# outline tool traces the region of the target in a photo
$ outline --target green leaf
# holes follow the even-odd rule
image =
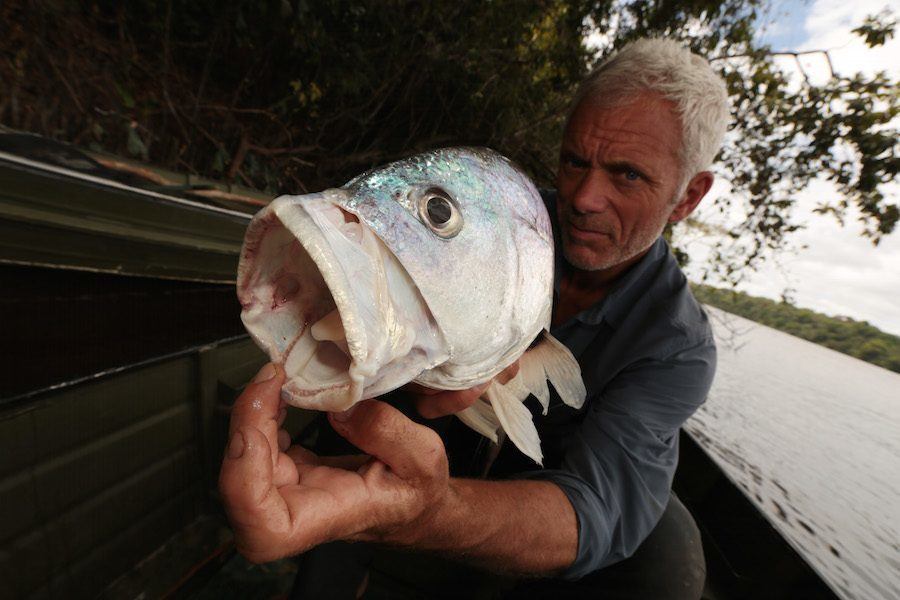
[[[135,107],[135,101],[132,95],[124,88],[117,82],[113,82],[114,86],[120,97],[125,107],[130,109]]]

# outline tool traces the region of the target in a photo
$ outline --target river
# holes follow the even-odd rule
[[[742,488],[773,525],[842,598],[863,600],[900,598],[900,375],[823,347],[709,307],[714,323],[719,349],[718,372],[707,402],[685,427],[734,482]]]

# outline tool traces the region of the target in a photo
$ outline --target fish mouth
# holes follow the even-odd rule
[[[276,363],[282,364],[287,376],[281,397],[296,407],[342,412],[363,398],[371,398],[405,383],[423,370],[445,359],[444,343],[431,314],[414,283],[390,251],[354,213],[341,206],[348,196],[344,190],[328,190],[313,195],[278,198],[256,217],[247,232],[238,272],[238,296],[243,308],[241,317],[249,333]]]

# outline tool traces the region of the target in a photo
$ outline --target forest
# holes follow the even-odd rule
[[[704,303],[734,314],[896,372],[900,374],[900,337],[883,332],[865,321],[857,321],[848,317],[832,317],[807,309],[798,307],[786,302],[751,296],[740,292],[703,285],[694,285],[693,290],[697,299]]]
[[[732,105],[732,127],[715,169],[732,190],[717,201],[719,211],[742,211],[743,217],[723,233],[707,269],[727,281],[739,280],[743,273],[783,250],[791,233],[802,227],[795,215],[795,195],[816,178],[831,181],[836,192],[821,197],[818,217],[857,221],[863,235],[876,243],[895,229],[900,210],[886,189],[900,168],[896,119],[900,106],[896,82],[886,73],[865,74],[834,72],[823,81],[807,77],[800,61],[811,56],[831,64],[827,48],[804,51],[766,46],[760,32],[779,20],[779,3],[762,0],[699,0],[678,3],[659,0],[513,0],[433,2],[414,0],[159,0],[112,1],[6,0],[0,6],[0,126],[33,132],[82,147],[137,158],[164,167],[248,186],[270,193],[303,193],[342,184],[363,170],[421,150],[450,145],[490,146],[521,164],[539,185],[553,185],[561,130],[572,94],[586,73],[617,49],[637,37],[660,36],[674,39],[707,58],[726,81]],[[853,24],[855,33],[871,48],[894,36],[896,17],[888,10]],[[794,60],[799,71],[791,76],[776,61]]]

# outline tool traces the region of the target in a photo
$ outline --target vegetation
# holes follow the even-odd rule
[[[732,313],[896,372],[900,373],[900,337],[885,333],[866,322],[862,322],[846,317],[830,317],[807,309],[799,308],[785,301],[778,302],[737,292],[704,285],[695,285],[692,290],[699,301]]]
[[[540,184],[552,184],[562,121],[572,92],[583,75],[603,57],[633,38],[651,35],[672,37],[707,56],[727,80],[733,104],[734,132],[721,155],[721,175],[733,185],[729,200],[744,207],[747,218],[727,233],[729,253],[721,247],[714,265],[719,275],[733,281],[770,252],[777,251],[797,225],[792,219],[794,195],[816,176],[834,181],[841,195],[822,199],[821,211],[842,219],[851,207],[861,215],[865,233],[875,242],[895,229],[900,211],[883,193],[899,167],[896,82],[885,75],[833,74],[827,82],[793,81],[775,66],[775,56],[786,53],[759,44],[757,28],[774,5],[762,0],[707,0],[675,3],[658,0],[516,0],[432,2],[417,0],[85,0],[8,0],[0,4],[0,123],[92,148],[130,154],[163,165],[277,192],[302,192],[339,184],[366,168],[417,150],[443,145],[470,144],[491,146],[521,163]],[[895,32],[891,14],[867,18],[855,31],[871,46],[882,44]],[[602,34],[592,49],[585,42],[590,33]]]

